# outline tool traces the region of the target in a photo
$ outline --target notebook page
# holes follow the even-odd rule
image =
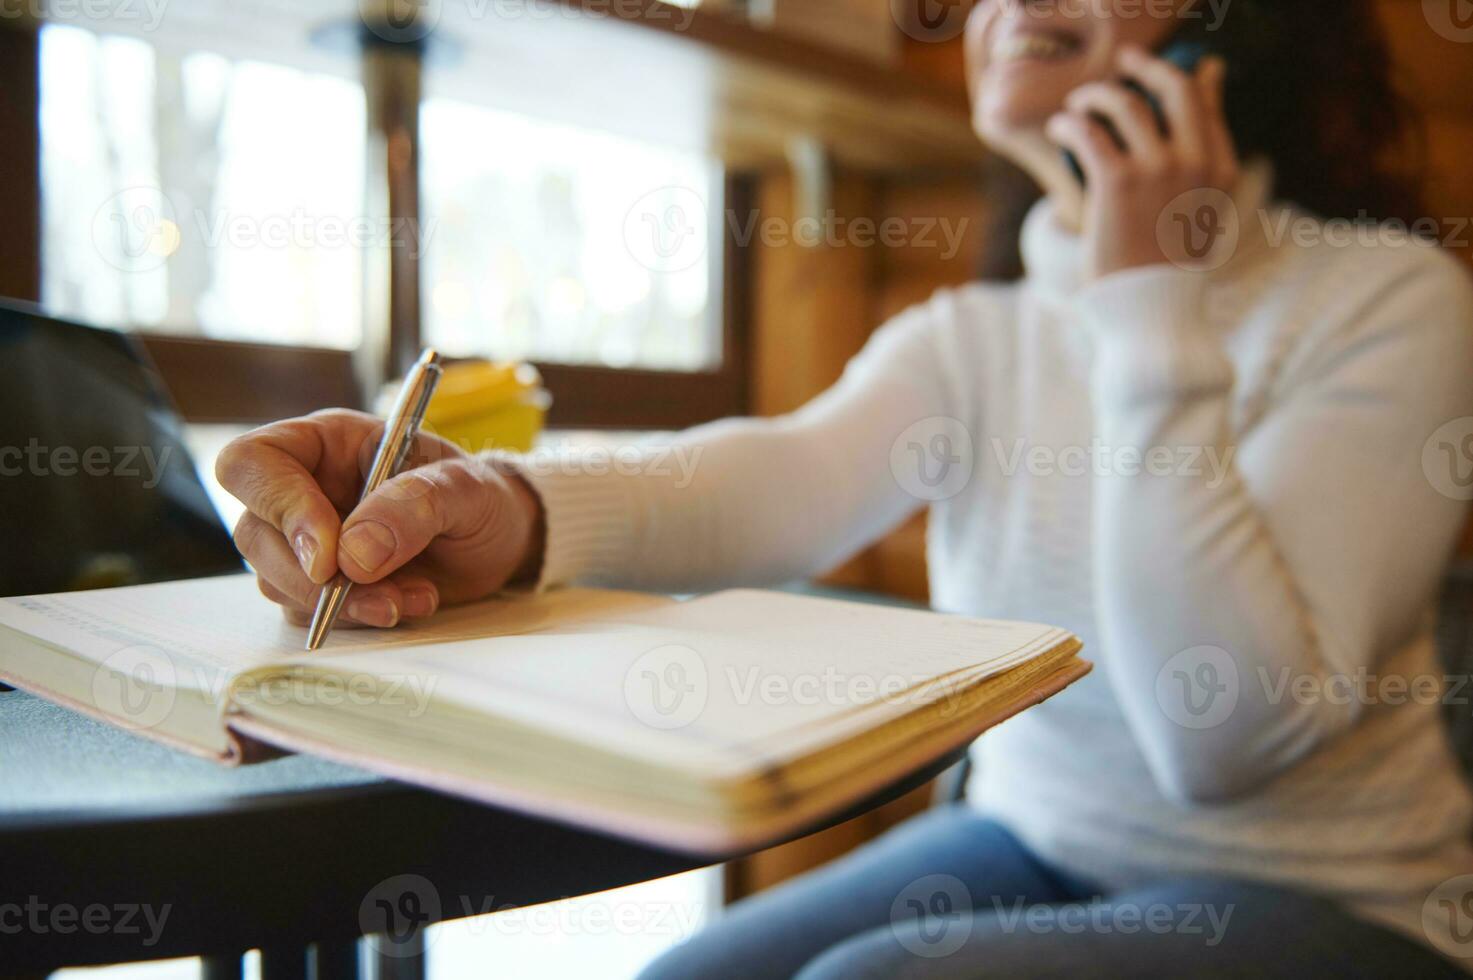
[[[829,727],[849,713],[878,710],[887,716],[937,700],[936,680],[960,672],[969,683],[997,674],[1066,640],[1067,634],[1051,627],[984,621],[757,591],[734,591],[573,627],[551,628],[532,635],[345,654],[319,667],[391,678],[432,694],[437,706],[421,723],[446,730],[455,712],[474,726],[476,715],[501,717],[576,740],[688,769],[733,763],[748,766],[775,761],[784,739],[812,746],[803,730]]]
[[[281,663],[302,655],[306,630],[286,622],[279,608],[259,594],[252,574],[96,591],[0,599],[0,623],[90,663],[102,664],[132,651],[164,664],[172,687],[199,689],[219,696],[237,674]],[[534,630],[553,622],[579,621],[623,608],[643,609],[669,600],[629,593],[571,590],[537,597],[494,600],[448,610],[430,620],[389,631],[337,628],[314,658],[326,658],[348,651],[372,650]]]

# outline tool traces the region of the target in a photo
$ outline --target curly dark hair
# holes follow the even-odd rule
[[[1421,216],[1420,174],[1425,158],[1420,120],[1394,83],[1390,54],[1372,0],[1234,0],[1216,29],[1209,30],[1205,16],[1186,19],[1164,44],[1184,40],[1201,42],[1223,55],[1228,65],[1224,108],[1241,158],[1266,157],[1275,167],[1275,196],[1323,217],[1360,221],[1413,220]],[[993,212],[982,272],[984,279],[1013,279],[1022,274],[1016,238],[1023,217],[1039,193],[1035,185],[1012,166],[994,161],[986,178]]]

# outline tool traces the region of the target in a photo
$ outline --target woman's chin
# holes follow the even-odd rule
[[[984,98],[975,105],[973,116],[973,127],[978,136],[988,145],[1000,150],[1007,147],[1036,142],[1041,139],[1048,119],[1057,109],[1059,105],[1031,104],[1018,100],[993,100]]]

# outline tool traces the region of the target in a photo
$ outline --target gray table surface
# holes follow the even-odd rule
[[[301,794],[381,783],[381,779],[370,773],[304,756],[292,756],[246,767],[230,768],[180,752],[21,692],[0,693],[0,817],[9,818],[34,813],[66,811],[78,814],[136,808],[175,811],[258,797]]]

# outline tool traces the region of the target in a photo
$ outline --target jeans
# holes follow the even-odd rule
[[[1040,861],[1004,827],[959,805],[927,813],[834,863],[733,906],[719,921],[648,967],[641,980],[800,978],[804,980],[977,980],[984,978],[1256,977],[1301,980],[1314,976],[1468,978],[1466,974],[1429,948],[1386,929],[1355,918],[1327,899],[1254,882],[1211,877],[1173,879],[1112,894]]]

